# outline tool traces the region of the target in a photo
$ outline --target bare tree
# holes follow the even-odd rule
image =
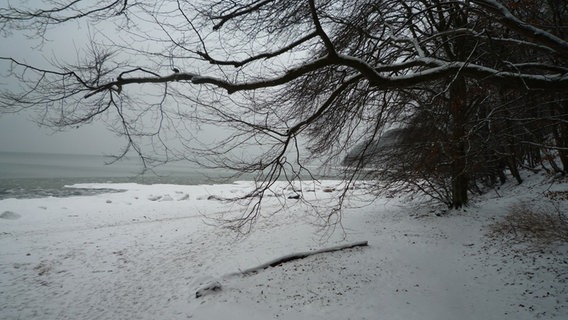
[[[124,153],[133,150],[147,163],[188,158],[188,154],[199,154],[198,162],[211,167],[220,166],[257,174],[258,187],[247,196],[259,200],[278,178],[296,179],[306,170],[301,143],[309,153],[332,163],[343,156],[348,148],[359,141],[376,141],[386,126],[403,123],[418,105],[409,96],[430,92],[432,97],[445,97],[452,121],[459,124],[468,100],[468,85],[475,82],[506,90],[561,92],[568,88],[568,42],[561,31],[565,26],[543,27],[496,0],[414,1],[390,0],[319,0],[152,1],[134,0],[89,2],[46,0],[41,8],[8,7],[0,9],[0,31],[31,30],[31,35],[41,38],[59,25],[79,20],[99,27],[111,25],[115,33],[93,39],[81,59],[75,63],[39,67],[11,57],[0,57],[10,68],[10,76],[22,86],[21,90],[2,91],[0,105],[4,112],[31,107],[44,113],[46,123],[57,127],[74,126],[106,117],[114,130],[124,135],[126,142]],[[465,125],[457,125],[452,132],[453,207],[467,204],[464,152]],[[193,126],[223,125],[231,129],[226,138],[215,145],[198,145],[193,139]],[[511,61],[492,50],[495,43],[505,43],[516,50],[531,50],[534,54]],[[250,225],[258,216],[260,202],[255,200],[248,211],[237,222],[238,227]],[[350,183],[362,166],[360,162],[346,176]],[[239,152],[247,147],[262,151],[253,156]],[[485,28],[481,21],[491,21]],[[488,54],[493,59],[481,59]]]

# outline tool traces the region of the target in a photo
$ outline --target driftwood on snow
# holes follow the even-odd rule
[[[289,254],[262,264],[258,266],[250,268],[240,272],[233,274],[234,275],[247,275],[254,274],[261,270],[271,267],[273,267],[292,261],[305,258],[313,255],[330,252],[338,251],[352,248],[357,247],[368,246],[368,241],[362,241],[360,242],[352,243],[348,244],[335,246],[312,251],[304,252]]]
[[[340,245],[312,251],[289,254],[265,263],[255,267],[250,268],[240,272],[229,274],[224,277],[225,279],[239,276],[255,274],[264,269],[271,267],[275,267],[285,263],[318,254],[343,250],[357,247],[368,246],[368,241],[362,241],[348,244]],[[196,290],[196,299],[222,290],[222,286],[220,282],[215,280],[216,281],[211,281],[204,284]]]

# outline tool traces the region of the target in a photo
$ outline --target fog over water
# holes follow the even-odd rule
[[[136,157],[128,157],[112,164],[108,164],[111,158],[98,155],[86,155],[8,152],[0,152],[0,199],[15,198],[62,197],[82,195],[90,195],[110,191],[98,189],[80,189],[69,187],[75,184],[82,183],[128,183],[151,184],[171,184],[190,185],[231,183],[238,180],[255,180],[255,175],[249,174],[235,175],[236,172],[221,168],[209,169],[199,167],[189,162],[172,162],[164,164],[150,170],[144,171],[140,159]],[[312,172],[316,178],[338,178],[337,173],[331,172],[321,173],[315,166]],[[310,175],[304,173],[301,179],[312,179]],[[286,178],[282,174],[281,179]]]
[[[67,196],[92,194],[105,191],[101,190],[76,189],[67,187],[79,183],[117,183],[130,182],[146,184],[185,184],[190,185],[232,182],[232,172],[220,169],[210,170],[196,167],[186,162],[169,163],[144,173],[139,159],[135,157],[127,158],[112,164],[105,164],[111,159],[105,156],[35,153],[0,152],[0,199],[9,198],[32,198],[48,196],[63,197]]]

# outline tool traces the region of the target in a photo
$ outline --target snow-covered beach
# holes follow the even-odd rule
[[[509,206],[520,201],[542,202],[545,190],[567,190],[568,184],[551,184],[534,174],[522,186],[506,185],[497,192],[489,192],[464,211],[451,211],[440,217],[430,206],[420,206],[404,198],[380,198],[371,203],[365,189],[354,189],[342,216],[342,226],[332,234],[324,234],[303,202],[288,198],[291,189],[282,181],[275,186],[276,196],[264,198],[264,214],[249,235],[241,238],[233,231],[215,226],[214,218],[244,210],[238,204],[217,200],[244,193],[252,184],[248,182],[199,186],[120,184],[86,184],[73,187],[119,189],[124,192],[62,198],[0,199],[0,284],[0,318],[5,319],[480,319],[565,319],[568,312],[568,247],[559,245],[531,250],[517,251],[515,246],[489,240],[487,234],[489,225],[505,215]],[[239,272],[292,253],[309,251],[367,240],[368,246],[314,255],[244,275]],[[318,205],[327,205],[337,200],[341,187],[335,180],[303,185],[303,197]],[[216,282],[221,288],[197,298],[196,291]]]

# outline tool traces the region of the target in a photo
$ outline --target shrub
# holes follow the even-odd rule
[[[500,221],[490,226],[490,236],[509,238],[514,241],[528,241],[540,245],[548,245],[554,242],[568,242],[568,216],[560,210],[559,203],[553,202],[548,205],[537,208],[524,202],[520,202],[511,206],[507,215]]]

